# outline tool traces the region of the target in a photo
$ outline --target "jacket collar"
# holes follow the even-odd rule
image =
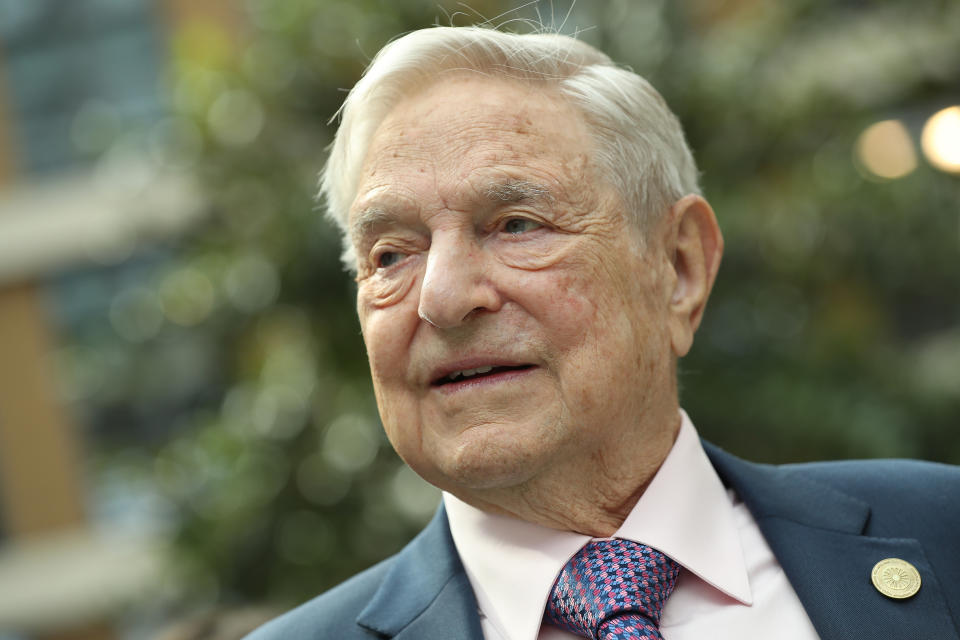
[[[790,468],[746,462],[703,440],[703,446],[722,481],[736,490],[739,497],[748,507],[754,518],[759,521],[768,518],[782,518],[810,527],[852,534],[863,533],[870,514],[870,506],[865,502],[824,485],[808,479],[802,474],[791,472]]]
[[[871,507],[861,500],[813,480],[803,467],[778,467],[745,462],[704,441],[704,448],[724,483],[735,490],[752,514],[823,640],[870,639],[900,634],[916,638],[960,639],[935,573],[918,541],[901,537],[891,538],[864,535],[869,522],[871,533],[885,533],[881,525],[870,522]],[[873,567],[880,560],[891,557],[903,559],[914,565],[921,574],[922,586],[918,594],[908,600],[891,600],[873,588],[870,575]]]

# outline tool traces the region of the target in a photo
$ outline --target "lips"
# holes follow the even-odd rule
[[[430,373],[429,382],[430,387],[454,387],[473,382],[492,381],[515,375],[525,370],[536,368],[535,364],[521,360],[488,355],[470,357],[447,362],[434,368]]]
[[[508,365],[488,365],[470,368],[458,369],[454,370],[449,373],[436,377],[431,381],[431,386],[442,386],[470,380],[479,379],[496,376],[514,371],[519,371],[529,369],[534,366],[530,364]]]

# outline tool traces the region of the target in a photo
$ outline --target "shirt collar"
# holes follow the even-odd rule
[[[695,428],[685,412],[681,411],[681,428],[672,449],[649,485],[614,537],[632,540],[658,549],[713,587],[746,605],[752,604],[752,596],[731,500],[704,452]],[[564,565],[591,538],[581,534],[551,529],[507,516],[485,513],[444,492],[443,497],[453,538],[482,612],[504,637],[513,640],[536,640],[544,610],[555,579]]]

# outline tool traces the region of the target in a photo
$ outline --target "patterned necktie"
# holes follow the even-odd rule
[[[626,540],[612,539],[591,542],[585,546],[567,563],[554,586],[545,616],[546,621],[578,635],[596,640],[662,640],[659,628],[662,606],[674,587],[680,568],[677,563],[653,548]]]

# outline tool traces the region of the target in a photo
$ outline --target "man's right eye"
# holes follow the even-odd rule
[[[382,253],[377,257],[376,262],[377,268],[386,268],[394,265],[401,261],[404,254],[394,251],[387,251]]]

